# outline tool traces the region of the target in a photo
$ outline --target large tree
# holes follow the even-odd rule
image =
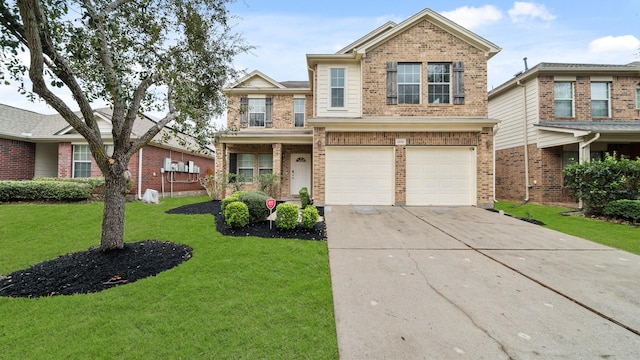
[[[28,72],[33,89],[21,88],[24,94],[33,98],[37,95],[56,110],[72,127],[86,139],[94,159],[105,177],[105,197],[100,248],[105,251],[124,247],[125,195],[128,191],[127,167],[131,157],[168,125],[178,133],[192,135],[204,142],[212,135],[211,119],[224,111],[224,99],[221,90],[228,81],[236,75],[232,65],[233,56],[249,49],[238,34],[233,32],[227,7],[230,0],[0,0],[0,58],[4,66],[0,66],[0,77],[21,83]],[[104,139],[97,124],[91,104],[97,100],[108,102],[113,110],[111,137]],[[166,110],[166,116],[140,136],[132,137],[133,124],[142,112],[153,110],[158,106]],[[68,104],[61,98],[61,88],[70,92],[76,105]],[[105,140],[113,141],[113,154],[107,154]],[[71,109],[79,107],[79,115]]]

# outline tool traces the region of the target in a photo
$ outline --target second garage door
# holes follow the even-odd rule
[[[393,205],[395,196],[395,186],[394,147],[365,147],[355,146],[353,147],[327,147],[325,161],[325,202],[330,205]]]
[[[476,205],[476,152],[474,147],[407,147],[406,167],[407,171],[406,184],[407,205]]]

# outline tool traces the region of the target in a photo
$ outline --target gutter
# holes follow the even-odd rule
[[[521,80],[517,80],[516,83],[519,86],[523,88],[524,114],[524,135],[523,146],[525,174],[525,195],[524,202],[528,202],[530,198],[530,194],[529,189],[530,189],[529,176],[528,145],[528,123],[527,125],[528,107],[527,100],[526,85],[521,82]]]
[[[142,159],[142,153],[143,149],[141,147],[138,153],[138,158],[139,156],[138,163],[138,200],[142,199],[142,192],[141,194],[142,188]]]

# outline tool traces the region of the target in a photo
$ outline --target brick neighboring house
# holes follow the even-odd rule
[[[640,61],[624,65],[540,63],[489,92],[489,116],[501,121],[495,138],[496,160],[496,197],[502,200],[528,200],[541,203],[575,205],[578,200],[569,196],[568,191],[563,185],[563,168],[572,163],[601,159],[605,153],[615,153],[634,159],[640,155]]]
[[[0,104],[0,180],[29,180],[35,177],[72,178],[102,176],[101,172],[91,155],[86,140],[79,134],[59,115],[45,115]],[[173,139],[166,143],[151,142],[130,159],[129,167],[134,185],[130,192],[140,198],[147,189],[155,189],[167,196],[202,193],[203,189],[199,182],[199,174],[186,171],[178,166],[193,161],[193,171],[199,166],[200,174],[215,168],[213,152],[196,155]],[[111,136],[111,109],[95,109],[95,114],[105,143],[109,144]],[[155,123],[151,118],[141,117],[134,124],[133,137],[143,133]],[[167,166],[168,171],[164,171],[166,158],[173,160]]]
[[[488,118],[487,81],[487,60],[500,51],[499,47],[429,9],[425,9],[399,24],[387,23],[334,54],[308,54],[309,82],[277,82],[256,70],[225,90],[228,100],[228,127],[241,129],[235,134],[223,137],[216,146],[216,171],[224,173],[241,173],[251,180],[261,173],[275,173],[281,176],[281,198],[295,196],[302,187],[307,187],[316,203],[329,205],[352,204],[375,205],[471,205],[485,207],[493,207],[493,129],[497,122]],[[257,188],[255,181],[250,181],[245,188]]]

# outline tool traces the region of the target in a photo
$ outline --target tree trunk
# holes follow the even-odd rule
[[[110,171],[105,174],[105,190],[104,207],[100,248],[101,251],[106,251],[124,248],[124,234],[126,194],[128,191],[128,186],[127,179],[123,173],[115,173]]]

